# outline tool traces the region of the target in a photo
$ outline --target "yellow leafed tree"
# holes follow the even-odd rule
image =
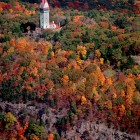
[[[88,103],[87,102],[87,100],[85,96],[82,96],[81,99],[81,105]]]
[[[6,113],[4,120],[4,121],[6,124],[6,126],[4,127],[8,128],[15,123],[13,122],[16,122],[16,118],[11,112],[7,112],[9,113]]]

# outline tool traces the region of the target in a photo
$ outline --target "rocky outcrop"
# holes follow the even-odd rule
[[[140,65],[140,56],[131,56],[132,60],[133,59],[136,64]]]
[[[66,132],[66,138],[70,140],[77,140],[79,138],[83,138],[83,140],[139,140],[140,138],[139,136],[135,135],[131,135],[124,132],[121,132],[111,128],[109,128],[103,124],[98,124],[94,122],[84,122],[84,119],[83,121],[79,127],[77,126],[76,128],[75,125],[72,129],[72,130]]]
[[[133,135],[123,132],[119,131],[114,128],[108,128],[105,124],[101,123],[97,123],[94,121],[87,121],[83,119],[77,121],[76,125],[75,125],[69,129],[64,131],[65,130],[61,130],[61,136],[67,139],[68,140],[77,140],[80,138],[83,140],[140,140],[140,136],[136,135],[137,134]],[[10,111],[16,115],[17,117],[17,114],[19,118],[22,114],[21,112],[26,113],[26,117],[30,120],[30,119],[34,118],[38,119],[38,121],[42,120],[46,126],[46,128],[47,132],[52,131],[50,132],[55,132],[59,129],[55,128],[57,120],[68,115],[68,110],[66,109],[65,108],[56,110],[45,105],[47,104],[43,103],[35,103],[29,102],[26,104],[14,104],[6,102],[0,102],[0,106],[1,110],[6,111]],[[49,124],[50,125],[47,124],[46,125],[46,120]],[[41,117],[36,117],[39,116]]]

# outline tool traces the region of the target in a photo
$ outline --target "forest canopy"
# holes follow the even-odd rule
[[[36,28],[39,28],[39,0],[35,1],[27,0],[21,1],[3,0],[0,4],[0,139],[6,138],[26,140],[42,140],[46,139],[51,140],[59,140],[64,137],[61,132],[70,131],[74,126],[77,127],[78,122],[82,120],[100,123],[104,123],[110,127],[112,126],[118,130],[128,133],[135,133],[140,134],[140,55],[140,37],[139,12],[139,6],[135,5],[133,0],[124,0],[108,1],[104,0],[92,1],[66,1],[68,2],[54,0],[50,2],[50,20],[60,24],[62,29],[58,31],[52,30],[41,30],[39,36],[36,32]],[[13,108],[17,105],[21,106],[25,105],[27,107],[21,107]],[[52,122],[49,116],[54,117]],[[80,138],[80,134],[76,132]]]

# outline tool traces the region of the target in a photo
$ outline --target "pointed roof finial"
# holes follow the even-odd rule
[[[45,4],[45,0],[42,0],[42,3]]]
[[[49,8],[49,5],[47,0],[42,0],[41,5],[40,3],[40,8],[43,8],[41,9],[45,8]]]

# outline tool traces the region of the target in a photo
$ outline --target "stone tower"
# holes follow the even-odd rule
[[[42,0],[42,1],[40,5],[40,28],[41,28],[45,29],[50,28],[49,14],[49,9],[50,11],[48,1],[46,0]]]

